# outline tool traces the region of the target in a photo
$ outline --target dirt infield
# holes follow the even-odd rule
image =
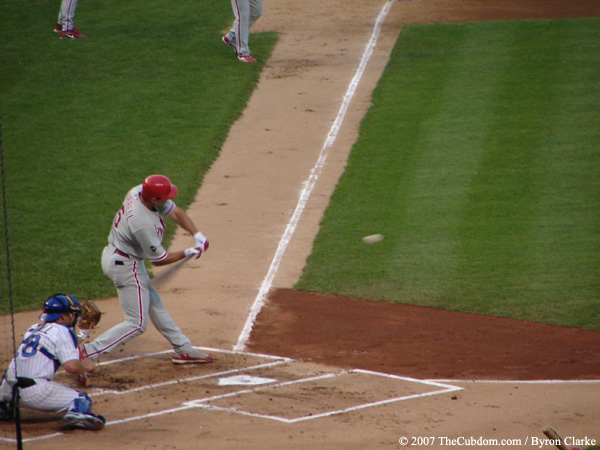
[[[504,438],[520,448],[540,448],[533,440],[545,438],[540,429],[551,423],[562,435],[599,441],[600,389],[600,333],[414,307],[300,293],[290,289],[298,278],[328,199],[342,170],[374,88],[402,26],[409,23],[600,16],[600,2],[593,0],[438,0],[393,2],[372,55],[329,156],[273,279],[273,289],[255,324],[246,352],[233,352],[297,203],[299,193],[317,159],[385,1],[377,0],[265,0],[265,14],[254,31],[280,31],[281,39],[243,116],[233,127],[218,161],[211,169],[188,212],[212,242],[209,251],[200,260],[187,263],[157,286],[174,320],[197,346],[210,349],[216,362],[187,368],[170,364],[168,343],[153,329],[104,358],[84,390],[94,398],[95,411],[107,416],[108,426],[100,432],[61,431],[60,416],[23,412],[26,448],[242,449],[251,450],[320,448],[329,450],[342,449],[453,448],[481,439],[475,448],[498,448]],[[104,314],[98,334],[123,319],[117,298],[98,300]],[[16,315],[16,327],[21,331],[37,320],[37,312]],[[178,232],[172,248],[184,248],[191,238]],[[11,435],[6,424],[0,424],[0,438]],[[75,386],[75,380],[61,373],[58,379]]]
[[[444,311],[429,308],[307,293],[280,288],[269,295],[269,305],[259,317],[249,347],[252,351],[290,357],[294,359],[318,362],[339,367],[369,369],[397,375],[427,379],[532,380],[575,380],[598,379],[600,374],[600,332],[555,326],[510,319]]]

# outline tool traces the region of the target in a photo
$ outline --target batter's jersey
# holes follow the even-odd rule
[[[7,378],[25,377],[30,378],[40,378],[52,380],[57,369],[66,362],[72,360],[79,360],[78,340],[73,330],[65,325],[56,323],[41,323],[32,326],[25,334],[24,339],[18,348],[15,357],[11,362],[7,371]]]
[[[165,224],[162,216],[167,216],[175,210],[176,204],[171,200],[167,200],[162,207],[150,209],[143,204],[141,198],[142,184],[130,190],[126,196],[122,206],[116,215],[107,241],[120,251],[139,259],[147,258],[152,262],[160,262],[168,256],[162,245],[165,229]]]

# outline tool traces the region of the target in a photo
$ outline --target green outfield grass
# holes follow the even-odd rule
[[[345,172],[335,192],[298,287],[302,289],[600,329],[600,150],[600,76],[600,23],[598,19],[409,26],[403,29]],[[51,31],[59,5],[46,0],[35,7],[13,0],[0,3],[0,106],[4,144],[13,289],[18,310],[40,307],[40,299],[57,290],[68,291],[83,299],[114,295],[114,289],[101,273],[98,260],[114,213],[127,189],[150,173],[168,173],[180,188],[179,205],[187,207],[231,126],[245,106],[263,65],[240,65],[219,38],[232,19],[229,2],[193,2],[80,2],[77,17],[86,41],[61,41]],[[277,38],[274,34],[253,35],[253,55],[265,62]],[[368,246],[361,243],[361,236],[382,232],[385,241]],[[6,311],[6,276],[2,265],[2,312]]]
[[[361,127],[361,133],[322,222],[322,226],[297,288],[307,290],[517,318],[600,330],[600,68],[600,19],[529,21],[407,26],[403,29],[385,73],[374,94],[374,103]],[[380,244],[364,245],[360,237],[381,232],[385,238]]]
[[[67,291],[82,299],[114,295],[114,287],[102,274],[99,259],[113,217],[128,189],[152,173],[167,173],[181,190],[177,202],[185,208],[193,198],[209,165],[215,160],[230,127],[243,110],[278,36],[272,33],[252,34],[253,55],[259,59],[259,64],[241,64],[220,39],[233,20],[230,3],[214,0],[165,2],[160,0],[128,1],[79,1],[75,22],[89,38],[75,41],[61,40],[52,32],[60,2],[44,0],[33,5],[17,0],[0,2],[0,114],[2,118],[12,280],[16,310],[39,308],[42,300],[55,291]],[[0,313],[9,310],[4,244],[4,227],[2,223],[2,253]],[[176,225],[167,228],[173,234]]]

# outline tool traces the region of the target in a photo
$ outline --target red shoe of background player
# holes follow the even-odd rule
[[[257,60],[249,55],[246,56],[238,55],[238,60],[244,63],[253,63],[257,62]]]
[[[60,38],[63,39],[76,39],[85,38],[88,36],[80,34],[76,29],[71,29],[73,30],[61,31],[61,35]]]
[[[236,54],[238,53],[237,50],[235,43],[229,40],[227,36],[228,35],[226,35],[222,37],[222,41],[232,49]]]

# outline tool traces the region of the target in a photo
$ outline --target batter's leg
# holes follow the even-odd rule
[[[98,359],[101,354],[110,352],[120,345],[140,335],[147,329],[149,316],[150,296],[150,282],[143,261],[132,259],[126,259],[111,252],[112,248],[108,247],[103,251],[102,262],[103,271],[116,285],[119,299],[124,312],[125,321],[115,326],[101,335],[94,341],[84,346],[87,356],[94,360]]]
[[[159,332],[170,342],[176,352],[178,352],[191,346],[191,342],[181,331],[177,326],[164,305],[158,293],[151,283],[149,287],[150,295],[150,307],[149,312],[151,321]]]

